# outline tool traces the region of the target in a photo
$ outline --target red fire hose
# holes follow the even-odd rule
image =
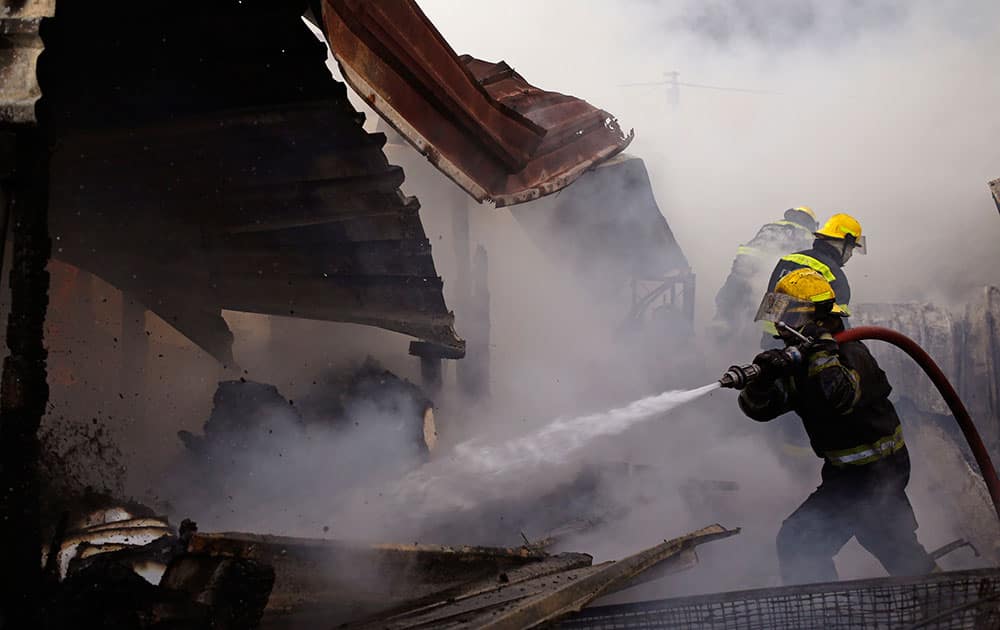
[[[872,339],[888,342],[901,349],[917,362],[930,378],[944,399],[959,425],[980,469],[999,519],[1000,519],[1000,482],[989,454],[968,412],[958,395],[939,367],[927,353],[913,340],[894,330],[876,326],[862,326],[849,329],[835,335],[836,341],[841,342]]]

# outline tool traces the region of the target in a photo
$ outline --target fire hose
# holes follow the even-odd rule
[[[925,372],[942,396],[957,422],[971,450],[986,485],[997,516],[1000,521],[1000,482],[990,456],[965,406],[953,387],[934,360],[912,339],[894,330],[876,326],[863,326],[842,331],[834,336],[838,343],[866,340],[879,340],[895,345],[913,359]],[[761,374],[759,366],[751,364],[743,366],[731,366],[719,381],[723,387],[741,389]],[[798,346],[789,346],[784,350],[792,363],[800,363],[803,359],[803,355],[812,341],[779,322],[777,327],[799,337],[804,342]]]
[[[943,398],[958,424],[971,450],[985,482],[998,517],[1000,520],[1000,482],[991,458],[969,413],[959,396],[940,368],[928,354],[914,341],[901,333],[887,328],[875,326],[863,326],[843,331],[834,336],[839,343],[864,340],[877,340],[887,342],[901,349],[919,365],[931,380]]]

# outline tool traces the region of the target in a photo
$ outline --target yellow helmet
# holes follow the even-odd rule
[[[807,321],[832,314],[845,317],[847,312],[835,302],[835,294],[830,283],[820,274],[811,268],[799,268],[782,277],[776,285],[774,291],[767,293],[762,301],[755,320],[775,324],[780,321],[796,328],[802,325]]]
[[[799,206],[791,209],[791,210],[805,213],[815,221],[817,221],[817,217],[812,209],[806,206]]]
[[[815,231],[817,227],[816,215],[811,208],[804,206],[795,207],[787,209],[784,213],[784,219],[794,223],[810,231]]]
[[[862,254],[866,253],[866,243],[865,238],[862,234],[862,229],[860,223],[853,217],[844,213],[839,213],[830,217],[822,227],[815,235],[833,239],[848,239],[858,250]]]

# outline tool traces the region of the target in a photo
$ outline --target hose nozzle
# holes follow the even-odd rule
[[[730,366],[719,380],[720,386],[726,388],[741,390],[760,375],[761,371],[760,367],[755,364],[749,364],[741,366],[737,365]]]

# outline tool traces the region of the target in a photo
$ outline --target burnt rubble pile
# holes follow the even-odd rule
[[[413,454],[425,459],[436,441],[433,413],[433,403],[419,387],[385,369],[373,359],[369,358],[360,365],[340,370],[331,370],[321,380],[315,381],[307,396],[296,404],[282,395],[275,386],[244,379],[220,382],[213,400],[213,409],[200,437],[184,430],[177,434],[189,452],[210,457],[217,451],[225,451],[227,456],[250,451],[257,454],[261,447],[278,438],[307,439],[309,431],[328,431],[345,436],[358,429],[378,429],[384,431],[388,439],[411,445]]]
[[[368,357],[360,364],[345,369],[328,371],[302,403],[302,411],[308,423],[332,427],[340,431],[348,432],[365,424],[386,430],[399,443],[410,447],[410,455],[425,461],[436,444],[437,438],[433,409],[435,404],[420,387],[382,367],[375,359]]]
[[[395,479],[426,462],[436,439],[432,401],[417,387],[371,361],[342,370],[333,371],[316,380],[304,397],[292,402],[272,385],[241,379],[220,383],[214,397],[214,406],[201,435],[183,431],[178,434],[185,447],[161,489],[181,514],[195,514],[215,526],[258,529],[301,525],[302,520],[276,522],[272,514],[301,514],[301,506],[308,505],[313,516],[335,506],[344,493],[381,479]]]
[[[257,628],[274,584],[274,569],[253,559],[193,553],[189,550],[190,540],[198,529],[193,522],[185,519],[177,530],[164,517],[155,515],[152,509],[133,502],[115,502],[105,495],[90,495],[63,514],[42,554],[45,570],[44,614],[41,620],[42,628],[189,629],[218,629],[239,630]],[[89,503],[104,506],[88,513],[78,511]]]

